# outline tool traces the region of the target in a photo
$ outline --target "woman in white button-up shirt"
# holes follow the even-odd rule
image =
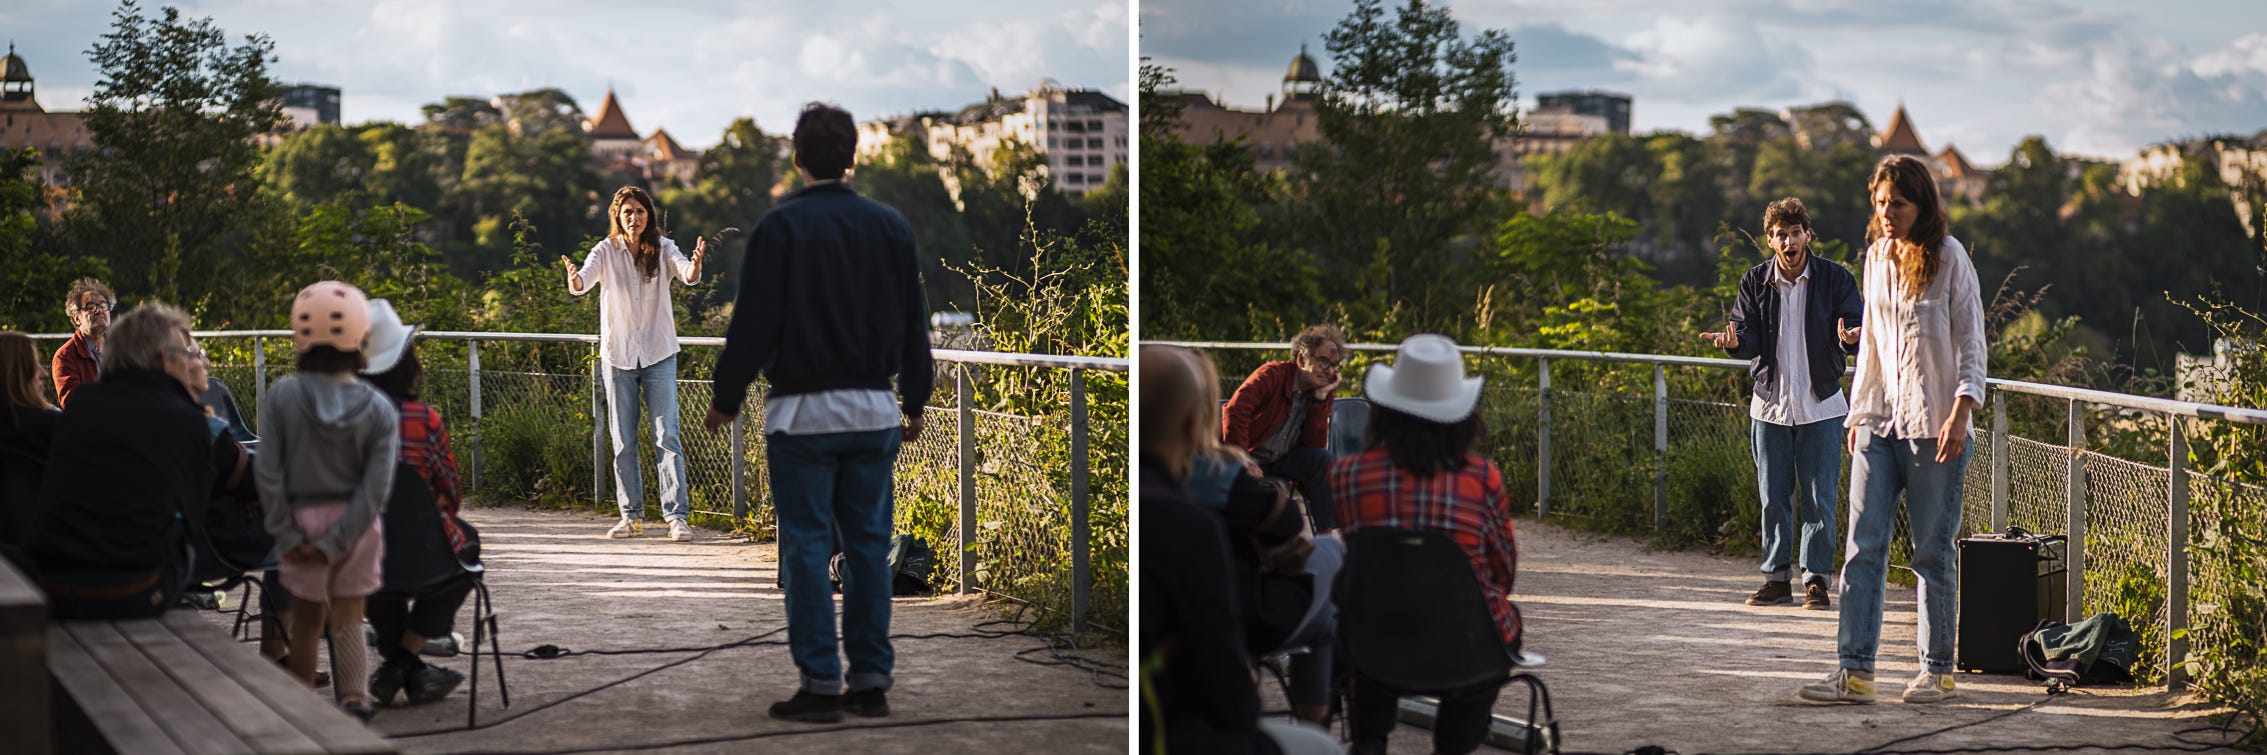
[[[676,356],[679,351],[670,281],[674,278],[689,286],[698,280],[705,255],[705,238],[698,242],[690,260],[653,224],[654,202],[644,190],[627,185],[616,192],[609,208],[609,235],[592,248],[580,268],[563,255],[570,293],[580,296],[601,283],[600,358],[605,363],[617,497],[621,520],[607,533],[614,538],[640,535],[645,512],[636,441],[640,405],[655,426],[660,504],[674,540],[690,540],[688,495],[679,423]]]
[[[1931,170],[1917,158],[1898,154],[1882,161],[1868,183],[1874,209],[1863,282],[1865,312],[1847,426],[1853,459],[1847,557],[1842,573],[1838,671],[1799,689],[1801,698],[1822,702],[1872,702],[1874,695],[1873,671],[1880,638],[1887,560],[1899,493],[1904,493],[1912,541],[1912,570],[1920,577],[1919,642],[1922,671],[1902,693],[1907,703],[1930,703],[1952,697],[1957,576],[1954,542],[1961,524],[1963,479],[1970,454],[1971,412],[1984,398],[1986,358],[1984,324],[1977,274],[1963,245],[1949,235],[1945,213]]]

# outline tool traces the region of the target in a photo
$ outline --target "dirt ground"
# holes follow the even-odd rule
[[[464,731],[469,683],[441,702],[425,706],[382,708],[371,725],[407,752],[707,752],[824,751],[870,753],[1007,752],[1124,752],[1128,738],[1126,681],[1107,678],[1116,688],[1101,687],[1087,670],[1018,661],[1017,653],[1045,647],[1045,640],[1029,636],[896,639],[896,678],[889,717],[822,726],[771,720],[764,709],[792,693],[797,678],[784,643],[784,602],[775,587],[775,548],[704,531],[691,543],[672,543],[650,526],[644,538],[616,541],[604,537],[611,520],[593,514],[490,507],[467,512],[482,534],[489,583],[497,605],[512,707],[501,707],[492,662],[484,659],[479,697],[480,730]],[[971,627],[1001,617],[998,611],[966,597],[896,598],[891,629],[895,635],[977,634]],[[516,654],[546,643],[577,651],[701,647],[733,642],[776,630],[769,644],[719,650],[694,660],[695,652],[529,659]],[[1088,654],[1093,660],[1122,674],[1126,664],[1122,650]],[[687,661],[591,694],[574,695],[678,661]],[[469,673],[467,657],[438,661]],[[1053,655],[1040,649],[1025,656],[1045,662]],[[459,628],[470,638],[469,621],[460,617]]]
[[[1890,587],[1878,673],[1884,699],[1873,705],[1815,706],[1796,701],[1794,688],[1836,668],[1836,611],[1810,612],[1797,606],[1749,607],[1741,601],[1762,582],[1753,562],[1698,553],[1647,551],[1639,541],[1593,536],[1547,525],[1522,523],[1518,591],[1531,649],[1549,660],[1537,673],[1549,684],[1567,751],[1620,753],[1651,744],[1680,753],[1721,752],[1832,753],[1878,748],[1901,739],[1990,718],[2042,699],[2041,687],[2016,676],[1960,674],[1957,698],[1934,705],[1905,705],[1895,698],[1918,671],[1914,590]],[[1998,746],[2075,746],[2070,752],[2103,751],[2086,745],[2133,745],[2123,753],[2183,746],[2171,734],[2203,725],[2217,710],[2204,702],[2157,688],[2085,688],[2005,718],[1896,744],[1901,751]],[[1392,736],[1392,753],[1429,753],[1429,732],[1404,725]],[[1497,713],[1524,718],[1527,696],[1512,686],[1498,702]],[[1285,709],[1280,696],[1269,695],[1269,709]],[[2211,733],[2189,736],[2215,742]]]

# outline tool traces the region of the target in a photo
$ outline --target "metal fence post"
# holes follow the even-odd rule
[[[1082,370],[1070,369],[1071,409],[1072,571],[1073,585],[1072,627],[1074,633],[1086,633],[1091,583],[1089,572],[1090,536],[1088,490],[1088,413]]]
[[[747,518],[747,513],[745,435],[743,429],[744,409],[741,413],[735,414],[730,424],[731,479],[733,516],[736,522]]]
[[[592,437],[593,470],[592,481],[594,508],[604,503],[604,484],[607,466],[604,449],[605,417],[601,393],[604,365],[602,360],[596,359],[594,354],[590,375],[591,379]]]
[[[1539,358],[1539,390],[1538,449],[1537,453],[1538,473],[1537,508],[1538,519],[1548,518],[1551,483],[1551,463],[1550,362],[1548,358]]]
[[[266,389],[266,363],[264,349],[264,340],[256,335],[252,338],[255,366],[255,411],[253,432],[260,435],[260,424],[264,419],[264,413],[258,411],[258,407],[264,405],[264,397]]]
[[[2189,489],[2186,469],[2188,452],[2182,419],[2176,415],[2167,415],[2170,434],[2168,460],[2169,482],[2168,530],[2166,649],[2165,668],[2168,689],[2177,689],[2185,685],[2187,674],[2183,664],[2188,644],[2184,634],[2187,627],[2188,593],[2188,557]]]
[[[1656,463],[1654,493],[1654,525],[1656,532],[1664,530],[1668,516],[1666,486],[1668,471],[1668,439],[1667,392],[1664,366],[1657,363],[1654,367],[1654,449],[1656,453]]]
[[[957,432],[960,492],[959,522],[960,544],[959,562],[960,594],[972,594],[974,590],[976,523],[975,446],[974,426],[975,422],[972,400],[971,364],[961,363],[956,373],[957,408],[958,422]]]
[[[2066,483],[2068,495],[2067,510],[2068,535],[2066,623],[2075,623],[2084,617],[2085,551],[2087,503],[2084,460],[2085,432],[2081,403],[2071,398],[2068,402],[2068,449]]]
[[[480,458],[482,434],[479,421],[483,414],[481,386],[481,372],[477,340],[467,340],[468,360],[469,410],[473,421],[473,432],[470,440],[469,473],[468,478],[469,488],[477,490],[480,486],[481,470]]]
[[[2006,403],[2006,391],[1994,391],[1993,397],[1991,430],[1992,434],[1991,447],[1992,460],[1991,477],[1992,495],[1991,504],[1992,532],[2005,532],[2008,525],[2008,501],[2010,461],[2007,448],[2008,418]]]

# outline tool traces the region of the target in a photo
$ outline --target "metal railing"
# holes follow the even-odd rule
[[[2220,523],[2196,521],[2189,500],[2199,490],[2254,502],[2252,510],[2267,511],[2267,487],[2216,479],[2189,471],[2188,424],[2199,421],[2267,426],[2267,411],[1992,378],[1990,406],[1978,408],[1978,435],[1964,485],[1963,535],[1974,532],[1980,519],[1999,532],[2014,524],[2036,532],[2064,531],[2068,535],[2065,621],[2074,622],[2119,600],[2147,602],[2151,580],[2160,594],[2151,617],[2127,616],[2139,630],[2162,629],[2160,662],[2169,685],[2182,685],[2193,610],[2190,602],[2192,555],[2198,533]],[[1671,369],[1710,371],[1747,368],[1746,360],[1643,354],[1461,346],[1460,351],[1477,359],[1480,371],[1508,378],[1517,366],[1534,365],[1532,388],[1491,379],[1484,390],[1481,408],[1491,454],[1512,482],[1521,478],[1519,462],[1531,452],[1536,515],[1553,517],[1554,493],[1565,494],[1569,475],[1585,503],[1559,515],[1627,520],[1628,497],[1651,489],[1651,527],[1657,532],[1680,526],[1671,509],[1718,505],[1759,509],[1750,466],[1745,486],[1679,485],[1676,477],[1696,460],[1713,456],[1720,465],[1750,464],[1745,377],[1673,381],[1698,387],[1699,398],[1671,396]],[[2089,448],[2086,418],[2107,409],[2117,423],[2163,422],[2167,441],[2162,466]],[[1552,366],[1572,362],[1651,368],[1650,393],[1552,384]],[[2011,395],[2018,401],[2058,401],[2068,432],[2060,445],[2010,433]],[[1220,352],[1287,351],[1288,343],[1157,341],[1151,343]],[[1392,352],[1394,345],[1354,344],[1341,395],[1360,390],[1354,363],[1366,353]],[[1569,455],[1619,462],[1622,469],[1595,469],[1567,463]],[[1223,391],[1232,391],[1244,374],[1223,361]],[[1684,497],[1729,496],[1723,503],[1677,500],[1673,487]],[[1643,381],[1625,374],[1599,382],[1629,385]],[[1840,522],[1848,522],[1845,489]]]
[[[941,372],[951,371],[951,391],[938,381],[922,437],[902,446],[895,476],[896,532],[919,532],[926,523],[936,536],[937,575],[950,579],[959,594],[984,593],[1067,614],[1067,624],[1074,633],[1098,629],[1124,634],[1124,574],[1113,575],[1102,622],[1095,622],[1090,480],[1095,453],[1089,423],[1088,372],[1127,373],[1130,360],[939,349],[932,352]],[[420,397],[442,414],[453,432],[467,488],[478,490],[499,474],[527,480],[530,453],[519,450],[502,459],[487,443],[503,429],[497,422],[529,424],[536,433],[556,433],[587,422],[591,503],[610,511],[612,454],[596,335],[487,332],[422,331],[419,335],[427,382]],[[700,431],[699,422],[710,402],[709,380],[678,380],[685,481],[696,514],[769,522],[772,500],[763,475],[761,379],[724,438]],[[246,422],[257,431],[259,406],[269,384],[291,371],[288,345],[280,348],[285,361],[270,364],[269,341],[289,338],[285,329],[193,332],[216,357],[210,372],[251,402],[243,406]],[[1067,371],[1064,410],[1039,416],[980,410],[973,403],[985,369]],[[481,364],[483,342],[494,352],[509,345],[551,349],[547,359],[518,359],[537,366],[501,370]],[[638,441],[646,500],[656,500],[653,441],[647,436]],[[680,337],[684,355],[721,348],[723,338]],[[915,522],[940,507],[951,509],[951,522]],[[1047,462],[1067,463],[1066,480],[1047,471]],[[680,375],[706,372],[680,362]],[[33,338],[62,340],[70,334],[38,334]],[[561,367],[587,361],[587,369]]]

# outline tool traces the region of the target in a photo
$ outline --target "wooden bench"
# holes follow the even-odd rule
[[[8,751],[40,755],[51,751],[49,688],[45,682],[48,638],[47,610],[43,594],[6,559],[0,559],[0,737],[6,737]]]
[[[337,707],[326,692],[313,691],[194,611],[174,610],[157,619],[53,623],[48,634],[47,664],[53,684],[55,741],[60,753],[392,753],[395,747]]]

